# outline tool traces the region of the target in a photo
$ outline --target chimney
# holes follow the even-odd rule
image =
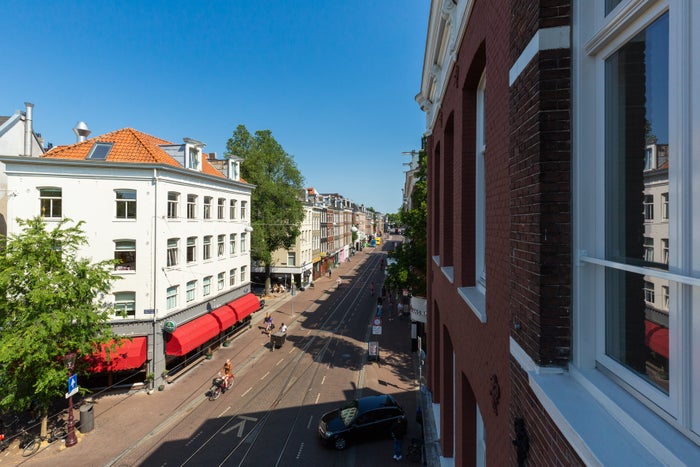
[[[25,129],[24,140],[24,155],[31,157],[32,155],[32,141],[31,141],[33,129],[32,128],[32,112],[34,104],[29,102],[25,102],[26,109],[25,116]]]
[[[90,135],[91,131],[88,127],[86,123],[82,121],[78,121],[72,131],[76,134],[77,139],[76,142],[80,142],[85,141],[88,136]]]

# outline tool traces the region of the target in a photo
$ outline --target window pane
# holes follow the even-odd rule
[[[621,364],[649,381],[667,394],[669,387],[669,333],[668,329],[669,317],[669,281],[656,278],[614,269],[606,269],[606,339],[605,350],[606,354]]]
[[[606,104],[605,110],[606,126],[606,209],[605,214],[606,236],[606,259],[633,264],[642,264],[647,260],[643,237],[651,237],[654,244],[660,244],[660,238],[668,238],[668,222],[660,223],[660,216],[655,215],[655,202],[662,203],[662,194],[668,192],[668,167],[669,161],[668,132],[668,12],[607,59],[605,64]],[[660,262],[654,266],[668,268]]]
[[[117,241],[115,244],[115,248],[114,259],[118,261],[115,265],[115,270],[135,270],[136,246],[135,241]]]

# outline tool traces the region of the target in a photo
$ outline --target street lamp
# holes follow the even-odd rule
[[[75,432],[72,398],[72,395],[69,391],[68,397],[69,401],[68,414],[68,426],[67,435],[65,439],[65,446],[68,447],[74,446],[77,442],[77,438]],[[69,381],[72,374],[76,358],[76,352],[72,352],[65,355],[64,359],[64,363],[68,371]]]

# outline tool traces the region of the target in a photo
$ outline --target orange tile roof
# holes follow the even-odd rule
[[[130,128],[124,128],[71,145],[54,147],[42,156],[46,158],[64,159],[85,160],[95,142],[114,143],[105,160],[111,162],[140,163],[156,163],[179,167],[183,166],[159,146],[164,145],[172,145],[173,143]],[[224,175],[211,165],[206,159],[206,154],[202,156],[202,172],[211,176],[224,177]]]

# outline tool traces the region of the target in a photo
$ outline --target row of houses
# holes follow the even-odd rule
[[[253,291],[252,277],[260,267],[251,263],[250,244],[254,229],[251,219],[251,194],[255,187],[240,177],[240,158],[219,159],[204,151],[204,143],[187,137],[177,144],[128,128],[91,138],[87,125],[81,122],[74,128],[77,143],[45,149],[43,140],[33,129],[33,105],[27,102],[24,110],[0,119],[0,233],[7,236],[21,232],[17,220],[41,216],[50,229],[65,219],[82,222],[88,242],[79,254],[97,261],[115,258],[113,290],[106,300],[114,305],[115,313],[110,323],[117,335],[130,337],[112,357],[98,356],[92,364],[95,384],[112,384],[116,374],[125,385],[146,379],[158,386],[167,375],[175,375],[249,325],[251,314],[260,309],[260,301]],[[381,217],[336,194],[321,194],[310,188],[299,194],[307,212],[295,247],[274,253],[273,274],[303,287],[363,246],[366,238],[384,229]]]
[[[686,0],[559,0],[549,1],[466,0],[432,0],[420,91],[416,98],[426,116],[426,149],[428,156],[428,272],[425,425],[429,458],[442,465],[700,465],[700,331],[697,319],[699,289],[697,227],[693,210],[700,174],[700,119],[700,45],[695,31],[700,24],[700,4]]]

